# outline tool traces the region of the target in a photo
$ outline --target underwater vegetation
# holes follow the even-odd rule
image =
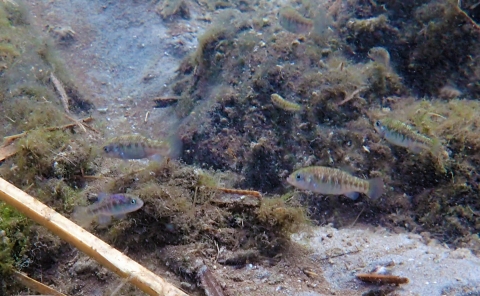
[[[323,6],[315,1],[305,1],[280,8],[270,14],[260,10],[241,15],[226,10],[200,37],[198,49],[184,60],[172,89],[175,95],[182,98],[175,108],[178,115],[186,118],[179,131],[184,144],[184,160],[188,163],[221,170],[232,170],[245,177],[240,186],[265,192],[290,193],[306,205],[312,219],[322,224],[332,222],[338,226],[350,224],[364,205],[368,208],[359,219],[366,222],[419,231],[431,231],[435,237],[456,245],[469,245],[476,253],[480,250],[475,219],[479,213],[476,158],[478,132],[474,118],[478,117],[478,79],[479,26],[452,1],[418,1],[403,5],[393,1],[370,2],[350,1],[345,5],[337,5]],[[292,192],[293,188],[287,186],[286,179],[292,171],[309,166],[323,166],[345,168],[355,176],[362,176],[366,179],[380,177],[386,185],[386,194],[377,200],[325,199],[307,192]],[[398,124],[389,130],[398,132],[400,138],[414,139],[410,143],[378,132],[373,123],[390,119]],[[328,15],[323,36],[314,35],[315,17],[322,14]],[[230,26],[225,26],[224,18],[231,18]],[[251,19],[252,26],[245,26],[245,19]],[[411,148],[421,142],[422,149]]]
[[[147,167],[112,179],[106,187],[112,192],[121,192],[125,191],[134,196],[138,196],[145,204],[140,211],[131,213],[133,220],[120,221],[118,227],[111,228],[108,232],[108,237],[120,245],[133,247],[133,242],[149,240],[154,245],[202,243],[209,245],[214,241],[230,250],[238,250],[256,248],[265,256],[273,256],[285,247],[290,233],[300,228],[307,221],[303,208],[292,201],[287,202],[279,197],[262,199],[252,196],[224,193],[215,189],[225,181],[228,187],[236,187],[234,181],[239,178],[229,173],[211,172],[181,165],[174,161],[159,163],[152,163]],[[145,225],[158,231],[136,231],[145,228]],[[131,233],[139,233],[132,237]]]
[[[183,120],[179,130],[180,141],[165,142],[123,135],[101,144],[97,135],[74,120],[72,127],[58,128],[72,123],[72,118],[82,118],[92,106],[76,89],[74,81],[56,54],[51,42],[35,34],[22,7],[0,2],[0,120],[3,135],[23,135],[14,141],[15,154],[0,164],[0,175],[63,214],[73,218],[75,206],[93,206],[100,192],[138,197],[144,206],[102,228],[96,223],[85,226],[114,246],[134,253],[146,249],[154,251],[169,245],[190,250],[224,264],[240,266],[265,259],[274,260],[289,251],[289,235],[310,223],[348,226],[357,221],[418,232],[429,232],[441,241],[480,252],[480,241],[477,234],[480,229],[479,172],[480,133],[479,70],[478,25],[452,1],[414,1],[402,4],[397,1],[346,1],[335,1],[325,7],[315,0],[290,3],[273,11],[257,10],[253,1],[199,1],[210,11],[220,11],[198,41],[198,46],[182,63],[171,89],[175,103],[173,110]],[[12,268],[40,274],[55,264],[54,258],[69,247],[0,202],[0,274],[7,279]],[[340,193],[362,192],[373,197],[346,198],[342,196],[324,196],[327,190],[298,191],[286,181],[291,173],[312,166],[321,167],[349,187]],[[166,21],[190,17],[189,1],[159,1],[156,12]],[[21,289],[2,279],[0,288],[15,292]],[[49,248],[32,247],[33,240],[52,244]],[[220,248],[234,254],[231,258],[218,258]],[[150,163],[124,160],[132,158],[150,158]],[[187,262],[190,257],[183,254],[179,261]],[[106,159],[104,153],[121,159]],[[58,84],[66,91],[60,95]]]
[[[89,172],[91,165],[91,144],[78,134],[78,130],[71,126],[73,115],[68,115],[71,111],[82,117],[82,112],[89,109],[92,105],[79,95],[74,84],[64,66],[49,43],[49,39],[43,39],[30,24],[29,14],[23,4],[2,1],[0,5],[0,127],[0,136],[13,136],[0,145],[13,146],[14,154],[9,158],[0,162],[0,176],[6,179],[25,191],[36,196],[42,201],[61,212],[71,211],[76,201],[81,183],[78,177],[83,172]],[[53,258],[61,245],[54,236],[34,225],[26,218],[8,205],[0,202],[0,272],[1,276],[0,291],[7,291],[14,294],[19,288],[15,282],[8,279],[13,268],[27,271],[39,267],[48,268],[54,263]],[[63,84],[70,99],[69,106],[71,110],[62,110],[63,105],[50,78],[52,72]],[[49,249],[37,247],[43,243],[50,246]]]

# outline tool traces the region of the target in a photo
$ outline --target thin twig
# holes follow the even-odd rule
[[[359,253],[361,250],[356,247],[356,250],[352,251],[345,252],[343,253],[330,256],[324,257],[325,258],[320,258],[320,260],[325,260],[334,258],[343,256],[351,254]]]
[[[27,135],[28,131],[27,132],[23,132],[19,134],[14,135],[5,137],[3,143],[1,147],[5,147],[9,145],[14,141]],[[45,128],[44,130],[47,131],[53,131],[71,128],[79,125],[76,123],[72,123],[74,124],[68,124],[60,126],[50,127]],[[93,119],[92,117],[88,117],[83,119],[79,120],[80,122],[85,123],[91,122]],[[88,128],[88,125],[84,125],[87,126]]]
[[[84,125],[78,120],[74,118],[67,113],[65,113],[64,116],[72,121],[76,123],[76,125],[77,125],[82,128],[85,133],[87,133],[87,131],[85,127],[85,125]]]
[[[69,119],[76,123],[77,125],[83,129],[85,133],[87,132],[86,127],[91,130],[97,133],[99,133],[97,130],[91,127],[87,126],[83,124],[78,120],[70,116],[69,103],[69,99],[67,94],[62,84],[56,77],[53,73],[50,73],[50,77],[56,89],[60,95],[61,101],[63,105],[64,109],[66,113],[65,116]]]
[[[365,208],[365,205],[357,216],[353,223],[350,225],[350,228],[352,228],[356,223],[359,218],[363,212]]]
[[[338,102],[337,106],[341,106],[355,98],[358,94],[368,89],[368,87],[361,87],[351,93],[350,95],[346,96],[346,98],[339,103]]]
[[[14,278],[19,282],[27,287],[36,291],[40,293],[55,296],[67,296],[64,294],[59,292],[54,289],[35,280],[29,277],[25,274],[17,271],[13,271]]]
[[[4,146],[0,147],[0,161],[4,161],[3,160],[16,154],[18,150],[16,146],[14,145],[7,145],[9,146]]]
[[[60,95],[61,101],[63,105],[64,109],[67,114],[70,114],[68,99],[69,99],[67,94],[62,84],[56,77],[53,73],[50,73],[50,78],[52,81],[56,89]]]

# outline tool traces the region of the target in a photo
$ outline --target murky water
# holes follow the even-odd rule
[[[182,0],[152,1],[0,1],[0,134],[6,138],[0,150],[0,176],[69,218],[75,207],[93,204],[101,192],[133,194],[145,202],[142,208],[104,227],[90,226],[88,230],[194,296],[217,290],[226,295],[306,295],[378,293],[401,295],[462,295],[479,293],[480,211],[478,177],[480,83],[478,5],[472,1],[431,1],[402,3],[383,1],[198,1]],[[3,203],[0,207],[0,276],[4,295],[26,291],[22,286],[9,280],[11,268],[18,269],[70,295],[110,295],[122,282],[116,276]],[[354,276],[361,273],[407,278],[410,282],[399,286],[366,284]],[[117,143],[120,159],[108,158],[102,148],[112,137],[142,135],[143,143]],[[175,150],[154,159],[129,160],[126,156],[150,155],[155,143],[172,143]],[[197,262],[203,262],[218,284],[208,285]],[[322,168],[312,169],[287,182],[287,177],[296,170],[314,166]],[[116,294],[139,295],[134,286],[124,285]],[[360,179],[381,180],[373,185]],[[376,199],[367,197],[374,190]]]

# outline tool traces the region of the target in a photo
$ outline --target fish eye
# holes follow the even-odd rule
[[[375,123],[375,126],[380,127],[381,125],[380,119],[379,121],[378,119]]]
[[[301,180],[301,174],[296,174],[295,178],[297,179],[295,180]]]
[[[104,152],[109,152],[109,147],[108,146],[104,146],[103,148]]]
[[[131,202],[131,204],[136,204],[136,200],[134,199],[132,199]]]

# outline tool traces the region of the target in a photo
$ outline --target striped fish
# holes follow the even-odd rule
[[[173,137],[166,141],[158,141],[149,139],[140,135],[128,135],[116,137],[111,140],[103,146],[103,150],[106,155],[113,158],[130,159],[142,159],[147,158],[156,161],[161,161],[165,157],[177,158],[181,153],[181,144],[180,140]]]
[[[354,200],[358,198],[358,193],[366,194],[369,198],[374,199],[380,197],[383,193],[383,182],[381,178],[375,178],[368,180],[361,179],[341,170],[322,166],[313,166],[300,169],[294,172],[287,178],[287,182],[295,187],[304,190],[308,190],[316,193],[336,195],[344,195]]]
[[[73,213],[73,218],[80,226],[88,226],[93,220],[97,219],[99,224],[104,225],[110,222],[112,216],[118,219],[124,218],[126,214],[140,209],[144,203],[140,198],[127,194],[110,194],[100,193],[95,204],[85,207],[76,207]]]
[[[434,140],[417,132],[410,126],[398,120],[386,118],[388,119],[377,120],[374,126],[379,135],[392,144],[406,148],[415,153],[419,153],[425,150],[429,151],[435,154],[443,150],[443,149],[439,140]]]
[[[286,30],[292,33],[301,34],[308,34],[312,29],[314,24],[313,21],[304,17],[293,8],[291,7],[284,7],[279,10],[278,17],[280,25]]]

